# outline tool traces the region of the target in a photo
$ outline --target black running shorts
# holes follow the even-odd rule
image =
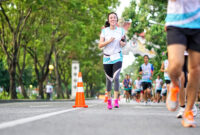
[[[168,26],[167,29],[167,44],[169,45],[176,44],[180,44],[185,45],[187,49],[190,49],[195,51],[200,52],[200,29],[196,29],[182,28],[172,26]]]
[[[142,86],[143,90],[146,90],[147,88],[151,89],[152,85],[150,82],[142,82]]]
[[[167,84],[170,84],[171,82],[171,80],[165,80],[166,85]]]

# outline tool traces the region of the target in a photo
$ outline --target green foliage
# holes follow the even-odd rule
[[[30,99],[34,100],[37,99],[37,94],[31,94]]]
[[[8,92],[4,91],[0,93],[0,99],[3,100],[9,100],[10,98]]]
[[[18,100],[19,99],[24,99],[24,97],[21,93],[17,93]]]
[[[130,7],[126,8],[124,12],[123,11],[123,16],[126,20],[131,19],[132,21],[131,27],[128,32],[128,34],[129,38],[133,38],[131,37],[136,34],[136,35],[142,32],[146,31],[145,35],[146,41],[146,48],[150,50],[153,48],[157,55],[148,62],[152,63],[155,69],[153,78],[154,80],[159,73],[162,77],[162,75],[160,72],[160,68],[163,60],[167,57],[163,57],[161,53],[166,52],[166,47],[167,49],[166,42],[166,31],[165,33],[164,28],[166,13],[167,1],[165,0],[142,0],[138,3],[137,4],[136,0],[132,0],[131,3]],[[134,63],[126,70],[124,71],[129,72],[128,70],[132,68],[134,72],[134,78],[136,78],[138,74],[138,71],[139,67],[143,62],[143,58],[136,56],[137,57]],[[154,45],[159,45],[159,48],[158,48]]]
[[[4,65],[6,64],[1,60],[0,61],[0,87],[2,87],[6,90],[8,91],[9,87],[9,74],[7,70],[6,70]]]
[[[59,70],[62,83],[67,85],[63,89],[70,86],[71,78],[71,62],[75,59],[81,61],[81,70],[84,74],[86,85],[90,86],[89,89],[90,95],[94,95],[97,91],[103,87],[104,75],[102,61],[99,49],[98,51],[96,40],[99,40],[99,34],[109,12],[113,11],[119,3],[118,0],[108,0],[104,1],[100,0],[63,0],[59,1],[53,0],[14,0],[3,2],[2,5],[10,22],[10,27],[4,16],[2,10],[0,10],[0,37],[4,36],[1,33],[4,28],[5,34],[5,38],[7,49],[9,56],[4,52],[2,46],[1,47],[0,57],[3,54],[3,63],[6,67],[5,71],[9,70],[9,64],[8,57],[13,55],[14,49],[13,44],[14,34],[17,30],[17,28],[20,23],[20,19],[25,19],[26,15],[31,11],[30,15],[26,21],[21,23],[19,30],[21,32],[16,35],[17,40],[19,44],[19,50],[16,51],[20,68],[22,68],[24,63],[23,59],[25,47],[28,50],[25,61],[25,67],[23,71],[23,83],[27,89],[31,83],[35,87],[39,80],[38,78],[43,76],[44,69],[48,67],[47,59],[50,55],[51,63],[55,61],[56,56],[51,54],[52,48],[57,53],[58,59]],[[39,76],[37,79],[36,75],[36,68],[38,68]],[[37,65],[35,65],[34,61],[37,57]],[[52,72],[52,78],[55,78],[55,74]],[[5,84],[0,79],[0,83]],[[67,91],[71,91],[69,87]],[[0,71],[0,72],[4,69],[3,67]],[[0,77],[6,79],[5,77],[1,77],[0,73]],[[19,73],[18,69],[16,73]],[[18,94],[19,97],[22,96]]]

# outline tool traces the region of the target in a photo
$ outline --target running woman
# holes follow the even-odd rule
[[[160,101],[160,96],[162,89],[162,85],[163,81],[160,77],[160,75],[158,75],[156,81],[156,86],[155,90],[156,96],[155,95],[156,99],[156,102],[159,103]]]
[[[134,81],[134,91],[136,94],[136,102],[140,102],[140,96],[141,88],[141,84],[140,75],[139,77],[138,75],[137,80]]]
[[[123,61],[122,55],[121,48],[125,46],[126,45],[125,38],[125,33],[124,29],[116,26],[118,21],[118,17],[116,13],[112,12],[108,14],[108,17],[106,22],[105,27],[102,31],[100,36],[99,47],[99,48],[103,48],[103,52],[104,54],[103,59],[104,69],[106,77],[106,85],[108,93],[108,103],[107,107],[108,109],[112,109],[111,89],[112,89],[112,81],[114,81],[114,107],[117,108],[119,107],[118,101],[119,85],[120,87],[119,81],[119,77],[122,65],[122,59]]]
[[[152,78],[154,69],[152,64],[149,63],[149,59],[148,55],[144,55],[144,64],[141,65],[139,70],[139,74],[142,75],[142,85],[144,97],[144,104],[147,105],[148,98],[149,100],[151,97],[151,92],[152,82]]]
[[[170,76],[171,82],[169,93],[167,99],[167,106],[168,110],[173,111],[177,110],[178,104],[178,95],[180,88],[180,81],[179,79],[181,75],[184,62],[184,52],[187,48],[189,54],[188,57],[188,69],[189,73],[188,82],[186,89],[187,97],[187,104],[183,115],[182,124],[185,127],[196,127],[196,123],[193,117],[192,107],[193,107],[195,101],[196,95],[200,85],[200,51],[200,0],[168,0],[168,8],[166,22],[167,37],[168,47],[168,52],[169,56],[168,58],[169,62],[169,66],[168,71]]]

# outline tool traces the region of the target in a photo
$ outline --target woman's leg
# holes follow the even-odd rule
[[[104,64],[104,69],[106,77],[106,86],[108,94],[108,99],[111,99],[111,92],[112,88],[113,74],[113,64]]]

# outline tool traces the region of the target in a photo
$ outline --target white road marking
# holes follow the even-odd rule
[[[78,110],[82,109],[83,108],[71,108],[73,109],[69,109],[55,112],[44,114],[39,115],[31,117],[24,118],[12,121],[0,123],[0,129],[3,129],[16,126],[19,125],[20,125],[31,122],[38,120],[44,119],[49,117],[65,113]],[[94,106],[98,104],[96,104],[94,105],[89,105],[89,107],[93,107]]]
[[[152,106],[148,105],[150,106],[147,105],[145,106],[134,106],[134,108],[140,108],[142,109],[151,108],[157,109],[160,108],[158,109],[163,108],[167,108],[164,106]]]
[[[30,106],[30,108],[36,108],[45,107],[49,107],[51,105],[39,105],[37,106]]]

